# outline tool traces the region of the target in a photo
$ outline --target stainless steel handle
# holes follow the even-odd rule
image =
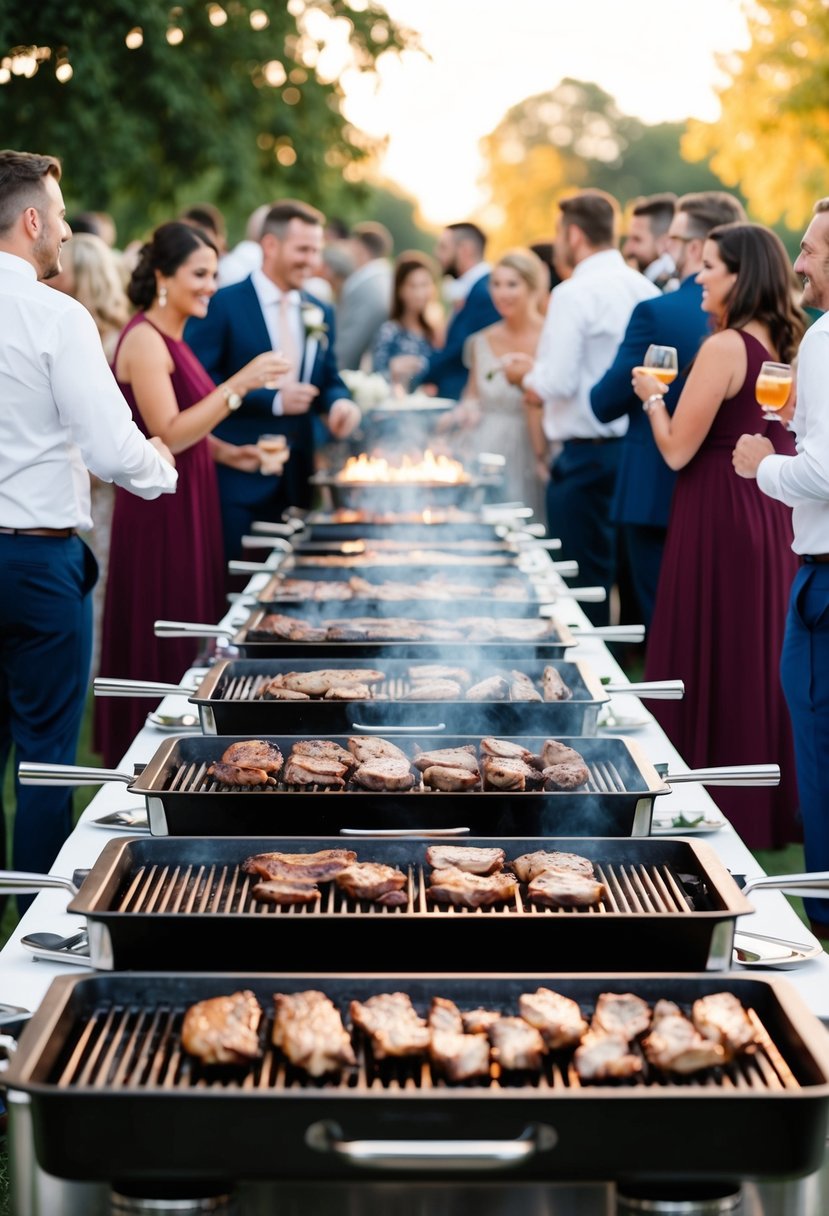
[[[515,1140],[345,1140],[341,1129],[333,1122],[321,1121],[308,1126],[305,1138],[307,1146],[321,1153],[330,1153],[351,1164],[377,1170],[394,1170],[399,1169],[461,1171],[466,1170],[503,1170],[517,1167],[539,1153],[552,1150],[558,1139],[557,1133],[549,1125],[531,1125]]]
[[[235,631],[234,627],[215,625],[163,620],[157,620],[154,624],[154,633],[156,637],[183,637],[188,636],[211,637],[231,637]]]
[[[527,552],[536,549],[554,551],[561,549],[562,545],[560,538],[544,536],[546,530],[542,524],[531,524],[526,526],[519,532],[510,534],[509,539],[519,543]],[[556,564],[556,568],[569,565],[572,563],[563,561]],[[565,573],[561,569],[559,573]]]
[[[444,828],[408,829],[403,828],[395,829],[376,829],[342,828],[339,832],[340,836],[359,837],[402,838],[417,837],[455,837],[470,834],[470,828],[466,826]]]
[[[546,528],[541,522],[529,523],[521,526],[520,531],[512,534],[517,538],[530,543],[535,540],[541,540],[545,538],[546,534]],[[552,547],[557,548],[561,548],[561,543],[559,539],[557,544],[553,543]],[[529,510],[524,517],[527,518],[532,514]],[[554,542],[559,538],[551,538]]]
[[[632,643],[643,642],[645,635],[645,626],[637,623],[632,625],[601,626],[589,628],[576,626],[570,626],[570,630],[575,637],[588,638],[597,638],[602,640],[623,643],[627,642]]]
[[[604,602],[607,598],[607,593],[605,588],[601,586],[595,586],[591,587],[569,588],[562,593],[578,602],[591,603],[599,603]]]
[[[610,684],[603,686],[606,692],[614,694],[630,694],[644,699],[677,700],[684,698],[685,688],[684,682],[680,680],[664,680],[626,684]]]
[[[237,560],[233,560],[227,563],[228,573],[232,575],[240,575],[260,573],[273,573],[276,568],[271,562],[250,562]]]
[[[533,513],[531,508],[518,501],[507,501],[503,502],[482,504],[481,513],[483,518],[502,516],[527,519],[532,517]]]
[[[552,561],[550,564],[553,570],[562,577],[567,578],[571,578],[578,577],[579,571],[579,566],[577,561],[571,560],[563,560],[559,561]],[[534,547],[541,548],[560,547],[561,541],[545,541],[540,543]]]
[[[765,876],[748,880],[742,889],[744,896],[755,890],[776,890],[806,898],[829,898],[829,871]]]
[[[251,532],[263,536],[283,537],[287,538],[304,529],[304,525],[299,521],[295,521],[291,524],[266,521],[255,521],[251,523]]]
[[[446,724],[442,722],[432,725],[400,725],[394,724],[368,725],[352,722],[351,726],[352,730],[363,732],[384,732],[394,733],[417,732],[424,733],[441,732],[446,729]]]
[[[195,692],[195,688],[188,685],[177,685],[168,683],[103,677],[96,677],[93,682],[93,688],[95,696],[121,697],[144,696],[187,695]]]
[[[291,544],[282,537],[272,535],[259,534],[255,535],[246,535],[241,538],[241,549],[270,548],[273,550],[279,550],[286,554],[294,552]]]
[[[21,784],[34,785],[47,785],[72,786],[95,785],[113,782],[131,783],[135,779],[134,775],[113,770],[90,767],[21,761],[18,766],[18,776]]]
[[[77,894],[79,889],[72,880],[64,877],[19,871],[0,870],[0,892],[22,894],[34,894],[42,890],[51,889],[63,889],[69,891],[73,896]]]
[[[741,786],[778,786],[780,781],[780,767],[775,764],[755,764],[706,768],[666,774],[665,779],[669,784],[696,782],[707,785],[724,786],[728,785]]]

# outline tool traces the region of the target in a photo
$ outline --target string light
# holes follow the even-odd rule
[[[260,31],[268,27],[270,20],[267,13],[258,9],[251,11],[249,19],[251,27],[256,31]]]
[[[143,30],[139,27],[135,27],[126,34],[125,41],[127,48],[132,50],[140,48],[143,44]]]
[[[57,66],[55,75],[58,81],[63,84],[68,82],[74,74],[72,66],[68,61],[63,60]]]
[[[266,82],[273,87],[279,87],[286,82],[287,78],[285,69],[282,63],[277,60],[271,60],[264,65],[263,71]]]
[[[169,45],[174,46],[180,45],[184,39],[184,31],[179,27],[174,26],[167,29],[166,34],[166,39]]]
[[[227,12],[218,4],[211,4],[208,10],[208,18],[211,24],[215,27],[220,27],[226,24],[228,17]]]

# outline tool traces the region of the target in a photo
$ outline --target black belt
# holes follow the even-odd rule
[[[32,536],[52,538],[67,539],[77,534],[76,528],[23,528],[19,529],[4,527],[0,527],[0,534],[22,536]]]
[[[817,554],[813,555],[801,555],[800,560],[802,564],[829,564],[829,554]]]
[[[619,441],[621,437],[615,436],[607,437],[581,437],[568,439],[563,441],[563,446],[574,445],[598,445],[615,442]]]

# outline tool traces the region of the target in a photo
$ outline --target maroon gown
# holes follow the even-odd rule
[[[796,822],[797,792],[791,727],[780,684],[779,665],[789,592],[799,562],[792,551],[791,509],[761,493],[755,481],[738,477],[732,466],[732,451],[741,434],[765,433],[780,454],[795,455],[794,438],[777,421],[765,422],[753,392],[762,361],[772,358],[761,342],[740,330],[748,360],[746,379],[736,396],[723,402],[699,451],[677,477],[647,652],[645,679],[681,678],[686,684],[685,698],[678,702],[652,702],[651,710],[690,767],[778,762],[782,780],[778,788],[710,788],[711,795],[751,848],[773,848],[802,837]]]
[[[196,657],[200,642],[191,638],[157,640],[152,630],[156,618],[215,623],[223,613],[223,546],[216,472],[206,437],[176,456],[177,490],[149,502],[117,487],[112,527],[110,562],[104,612],[100,671],[103,676],[177,682]],[[153,702],[143,699],[101,698],[95,703],[95,747],[103,753],[105,766],[115,768],[141,726]],[[175,366],[171,378],[180,411],[203,399],[216,386],[185,342],[162,335]],[[148,434],[129,384],[118,382],[140,430]],[[133,327],[147,320],[140,312],[125,327],[118,344]]]

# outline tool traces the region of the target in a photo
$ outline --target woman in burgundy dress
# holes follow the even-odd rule
[[[792,362],[805,327],[805,316],[793,305],[793,277],[784,247],[775,234],[758,225],[730,224],[711,231],[698,280],[704,287],[702,307],[712,315],[717,330],[701,347],[672,418],[661,401],[666,388],[652,376],[636,371],[632,383],[650,417],[655,442],[669,466],[678,472],[647,654],[645,679],[682,678],[687,688],[683,702],[662,703],[654,713],[685,760],[693,767],[769,762],[781,765],[781,783],[777,789],[712,789],[711,793],[750,847],[773,848],[796,838],[797,791],[790,724],[778,677],[788,593],[796,569],[790,509],[760,493],[755,482],[736,477],[731,464],[732,449],[742,433],[765,433],[780,453],[795,454],[792,436],[775,421],[766,422],[755,397],[755,383],[764,360]]]
[[[110,563],[104,614],[100,671],[107,676],[177,682],[196,656],[197,643],[190,639],[155,639],[152,626],[158,617],[215,623],[224,612],[223,548],[215,460],[249,471],[260,470],[260,453],[255,445],[236,447],[213,438],[209,432],[240,404],[246,392],[275,381],[289,366],[279,354],[266,351],[217,388],[182,338],[185,322],[191,316],[204,316],[216,288],[217,250],[206,234],[188,224],[173,222],[162,225],[143,248],[128,289],[129,298],[140,309],[121,334],[112,367],[139,427],[149,436],[161,436],[176,456],[179,479],[176,494],[147,503],[117,489],[113,516]],[[103,699],[95,703],[95,744],[108,767],[115,767],[143,723],[147,710],[142,700]]]

